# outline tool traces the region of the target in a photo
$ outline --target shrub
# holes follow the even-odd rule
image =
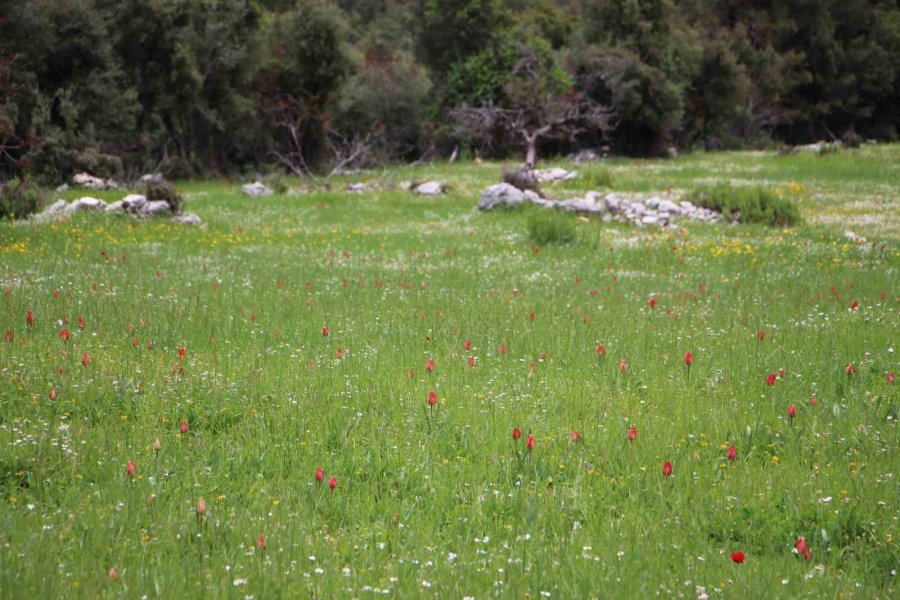
[[[611,174],[608,169],[594,168],[588,168],[580,172],[578,177],[559,182],[557,187],[561,189],[572,190],[585,190],[589,191],[612,187],[613,183],[613,179]]]
[[[181,196],[170,182],[166,181],[153,181],[147,183],[144,188],[144,192],[148,200],[154,201],[158,200],[162,200],[167,202],[172,213],[175,214],[180,214],[183,200]]]
[[[791,226],[801,223],[801,218],[798,209],[791,199],[777,194],[771,190],[761,187],[734,187],[724,184],[698,189],[687,194],[686,199],[699,206],[721,212],[725,218],[743,223],[762,223],[773,226]]]
[[[532,172],[526,169],[518,170],[505,170],[502,175],[502,181],[517,188],[522,191],[531,190],[543,197],[539,184]]]
[[[530,241],[536,245],[559,244],[568,244],[576,240],[576,229],[575,222],[571,215],[566,215],[553,210],[541,209],[536,209],[529,215],[527,224]]]
[[[45,196],[42,190],[36,185],[25,180],[11,179],[0,187],[0,218],[8,218],[13,219],[24,218],[37,211],[44,202]]]

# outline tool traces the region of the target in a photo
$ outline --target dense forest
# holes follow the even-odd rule
[[[266,0],[0,0],[0,179],[25,175],[50,183],[82,170],[119,179],[159,169],[174,177],[273,169],[296,173],[448,156],[453,152],[488,157],[522,155],[530,140],[541,157],[596,147],[627,155],[659,155],[674,147],[688,150],[757,147],[822,140],[897,139],[900,115],[900,6],[891,0]]]

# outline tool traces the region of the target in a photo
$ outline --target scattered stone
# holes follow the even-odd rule
[[[544,207],[548,207],[553,206],[554,203],[551,201],[543,198],[537,193],[532,190],[524,190],[523,192],[527,200],[533,204]]]
[[[149,201],[145,203],[140,211],[142,215],[151,216],[161,215],[170,212],[170,206],[166,201],[160,200],[155,201]]]
[[[566,158],[569,160],[576,163],[589,162],[600,160],[602,156],[594,150],[589,149],[585,149],[573,154],[571,154]]]
[[[195,214],[191,213],[176,215],[172,218],[172,222],[177,224],[194,225],[200,225],[202,222],[199,216]]]
[[[413,182],[407,180],[399,182],[398,186],[399,190],[407,191],[411,190],[413,187]]]
[[[577,177],[577,173],[573,171],[569,171],[562,168],[549,168],[551,169],[534,170],[532,174],[538,183],[549,183],[573,179]]]
[[[121,200],[123,209],[132,213],[140,213],[147,202],[146,196],[138,194],[130,194]]]
[[[108,205],[102,200],[91,197],[82,197],[67,205],[64,210],[68,213],[72,213],[81,211],[96,210],[103,210]]]
[[[255,183],[245,184],[242,188],[242,192],[246,195],[252,197],[268,196],[273,194],[273,191],[266,185],[258,181],[254,182]]]
[[[356,183],[347,185],[347,192],[360,193],[365,192],[369,190],[368,186],[363,183]]]
[[[154,183],[162,183],[165,179],[161,173],[154,173],[150,174],[146,174],[142,175],[139,179],[139,183],[143,184]]]
[[[41,215],[45,216],[49,216],[58,213],[62,211],[66,208],[67,203],[64,199],[59,199],[44,210]]]
[[[429,196],[435,196],[440,195],[444,192],[442,186],[439,182],[431,181],[419,185],[415,188],[415,192],[420,195]]]
[[[57,193],[62,193],[67,192],[69,188],[68,184],[64,183],[63,183],[55,189],[56,194]]]
[[[85,188],[97,190],[114,189],[118,188],[118,184],[111,179],[104,179],[93,176],[87,173],[82,172],[77,174],[73,177],[73,183]]]
[[[482,194],[478,204],[478,209],[483,211],[490,210],[499,207],[518,207],[525,201],[525,194],[517,188],[507,183],[500,183],[488,187]]]
[[[105,207],[105,212],[120,212],[124,211],[124,200],[120,200],[109,204]]]

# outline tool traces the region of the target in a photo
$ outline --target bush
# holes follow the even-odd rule
[[[521,169],[517,170],[505,170],[502,175],[502,181],[522,191],[531,190],[543,198],[543,194],[540,189],[539,184],[532,172],[526,169]]]
[[[166,181],[154,181],[146,184],[144,188],[144,193],[149,201],[153,201],[162,200],[167,202],[172,213],[175,214],[180,214],[183,200],[181,196],[170,182]]]
[[[686,199],[699,206],[721,212],[726,219],[746,223],[762,223],[773,226],[791,226],[801,223],[801,218],[798,209],[791,199],[779,195],[768,189],[761,187],[733,187],[724,183],[716,186],[694,190],[687,195]]]
[[[576,228],[574,218],[570,215],[561,214],[555,211],[543,209],[535,209],[528,218],[527,224],[530,242],[537,245],[558,244],[568,244],[576,240]]]
[[[13,219],[24,218],[37,211],[46,199],[42,190],[36,185],[25,180],[11,179],[0,187],[0,218],[8,218]]]

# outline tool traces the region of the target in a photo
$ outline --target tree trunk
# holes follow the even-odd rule
[[[526,168],[530,170],[534,169],[536,162],[536,136],[526,136],[527,147],[526,156]]]

